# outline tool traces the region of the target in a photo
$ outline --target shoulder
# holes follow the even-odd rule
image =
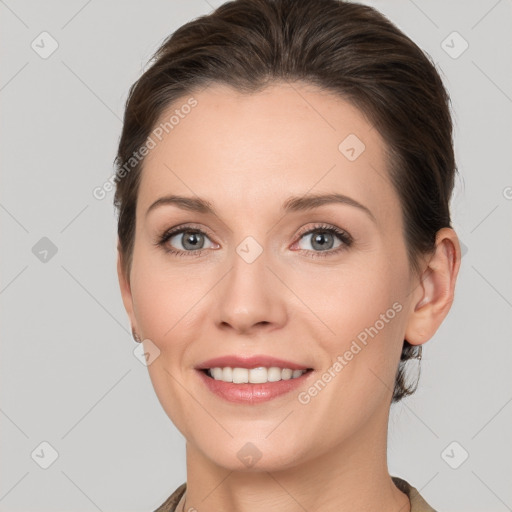
[[[400,478],[396,477],[392,477],[393,481],[398,488],[408,496],[411,504],[411,512],[436,512],[424,499],[420,494],[417,489],[413,487],[406,481]]]
[[[178,487],[167,499],[164,503],[157,508],[154,512],[175,512],[177,504],[178,504],[186,489],[186,482]]]

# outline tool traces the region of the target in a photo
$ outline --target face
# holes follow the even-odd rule
[[[137,203],[135,243],[129,283],[122,295],[133,325],[151,352],[160,353],[148,367],[155,391],[165,411],[196,453],[221,467],[250,470],[245,454],[261,457],[256,466],[267,471],[297,465],[341,447],[372,446],[372,440],[384,438],[395,374],[407,325],[413,306],[415,281],[407,259],[400,202],[387,174],[384,141],[360,111],[336,96],[304,84],[275,84],[251,96],[217,84],[193,95],[198,104],[179,119],[146,158]],[[265,384],[221,383],[200,370],[210,358],[240,357],[214,364],[221,367],[285,367],[310,369],[299,377]],[[180,201],[155,201],[172,195],[207,202],[211,209]],[[287,377],[287,371],[258,371],[251,379],[267,378]],[[188,97],[171,107],[163,120],[187,102]],[[238,380],[252,372],[235,370]],[[286,362],[265,361],[262,356],[277,358]],[[252,365],[241,361],[256,355]],[[331,196],[324,200],[312,200],[313,196]],[[229,378],[230,370],[221,370],[222,376]]]

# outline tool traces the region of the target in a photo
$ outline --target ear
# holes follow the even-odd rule
[[[129,275],[125,273],[125,267],[124,269],[122,254],[120,248],[120,243],[118,239],[117,250],[117,271],[120,289],[123,302],[126,311],[129,317],[132,329],[138,330],[134,313],[132,296]]]
[[[437,232],[434,253],[427,259],[427,265],[413,293],[413,304],[414,309],[410,314],[404,337],[412,345],[420,345],[426,342],[434,335],[450,309],[454,298],[454,291],[461,260],[461,251],[457,235],[452,228],[443,228]]]

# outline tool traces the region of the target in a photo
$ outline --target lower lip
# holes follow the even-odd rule
[[[235,384],[214,379],[210,377],[203,371],[197,370],[209,390],[227,401],[238,403],[251,404],[264,402],[293,391],[302,385],[313,371],[308,371],[296,378],[258,384],[244,383],[246,384]]]

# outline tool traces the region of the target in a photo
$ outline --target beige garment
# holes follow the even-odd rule
[[[392,477],[393,481],[398,488],[408,496],[411,504],[411,512],[436,512],[423,498],[419,493],[416,488],[413,487],[406,481],[397,477]],[[186,490],[186,483],[184,483],[179,486],[163,504],[154,511],[157,512],[180,512],[182,511],[176,507],[179,503],[181,508],[184,503],[180,503],[183,496]]]

